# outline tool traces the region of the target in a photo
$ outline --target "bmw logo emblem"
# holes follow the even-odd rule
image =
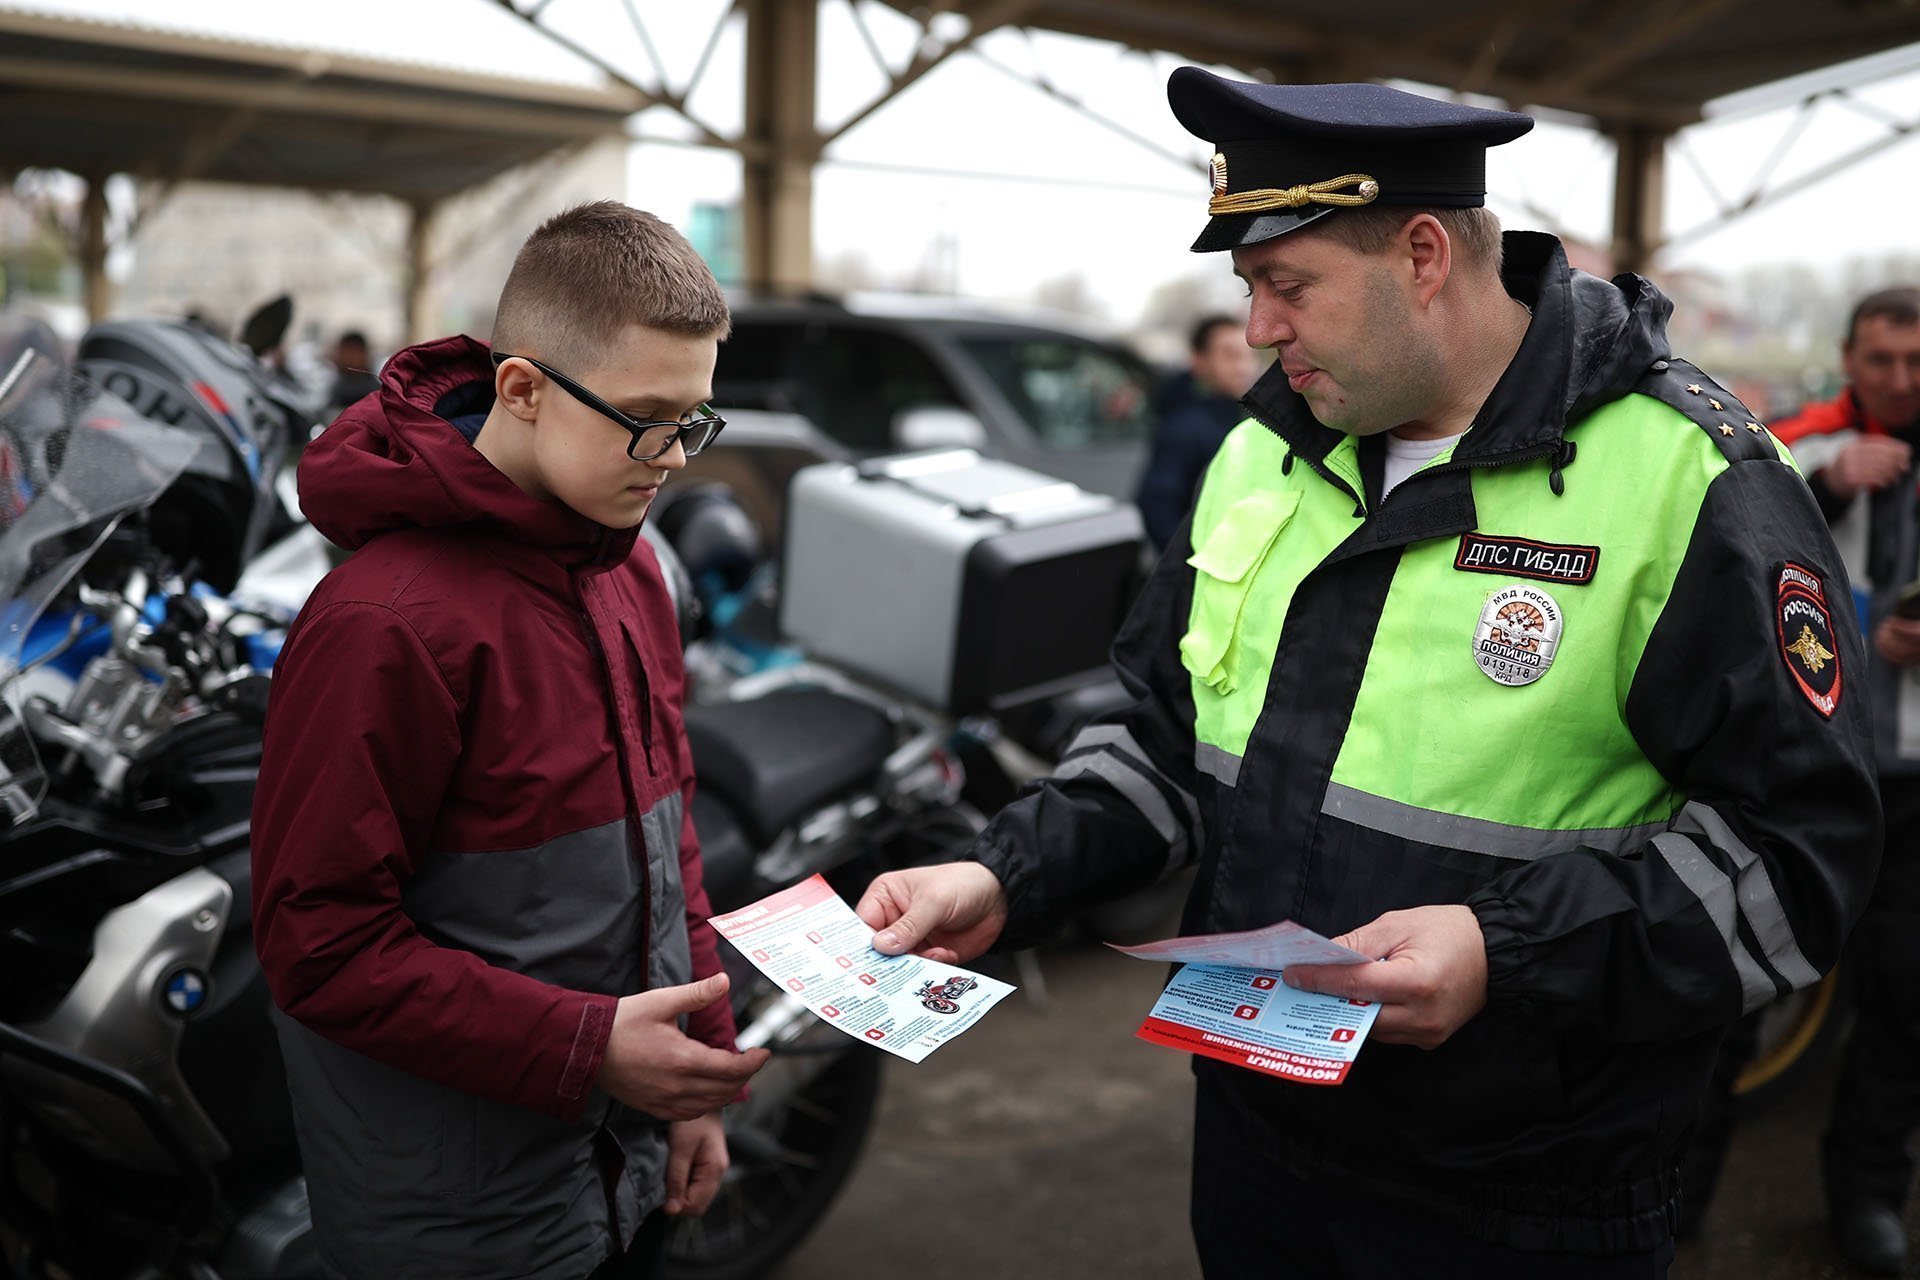
[[[183,1017],[192,1015],[205,1003],[209,988],[208,976],[198,969],[183,967],[173,971],[163,982],[160,994],[163,1004],[170,1012]]]

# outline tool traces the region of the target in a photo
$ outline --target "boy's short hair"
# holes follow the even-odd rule
[[[493,347],[509,353],[536,355],[564,368],[589,368],[598,362],[610,337],[635,324],[681,335],[724,339],[730,331],[730,313],[724,296],[710,269],[678,231],[654,215],[605,199],[577,206],[551,217],[524,241],[501,292],[493,329]]]
[[[1470,266],[1499,275],[1503,259],[1502,229],[1496,214],[1484,207],[1422,207],[1374,206],[1342,211],[1302,230],[1321,232],[1357,252],[1373,254],[1383,251],[1410,219],[1423,213],[1433,216],[1447,232],[1457,254]]]

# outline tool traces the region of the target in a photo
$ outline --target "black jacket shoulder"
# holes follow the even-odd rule
[[[1776,460],[1780,457],[1764,425],[1730,392],[1689,362],[1678,358],[1653,362],[1633,390],[1664,402],[1700,427],[1729,461]]]

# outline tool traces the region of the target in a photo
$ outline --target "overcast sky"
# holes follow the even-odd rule
[[[1207,267],[1184,249],[1205,219],[1204,145],[1181,130],[1165,107],[1164,82],[1176,60],[1079,39],[1002,30],[936,70],[831,146],[815,181],[815,252],[824,260],[859,252],[885,274],[905,273],[944,243],[961,292],[987,298],[1021,298],[1040,281],[1077,274],[1124,325],[1157,283]],[[4,4],[545,79],[591,82],[595,73],[488,0],[333,0],[302,6],[236,0],[0,0]],[[1669,251],[1662,264],[1733,274],[1794,261],[1829,269],[1854,256],[1920,251],[1920,148],[1911,135],[1868,162]],[[1490,202],[1509,226],[1544,226],[1604,242],[1612,183],[1612,147],[1586,129],[1543,122],[1529,136],[1489,152]],[[645,85],[658,84],[655,64],[627,15],[637,11],[674,89],[683,89],[726,0],[551,0],[544,20],[593,47]],[[1669,153],[1666,217],[1670,233],[1712,221],[1716,202],[1745,196],[1787,133],[1795,111],[1787,107],[1694,126]],[[1773,181],[1790,179],[1888,133],[1873,115],[1920,121],[1920,48],[1853,70],[1857,107],[1824,101],[1784,152]],[[694,202],[737,198],[739,169],[730,153],[642,141],[633,148],[628,199],[684,225]],[[830,0],[821,11],[819,118],[830,126],[878,93],[884,80],[845,2]],[[723,131],[739,126],[742,47],[737,20],[726,24],[689,107]],[[880,4],[862,3],[870,33],[891,66],[903,66],[919,33],[916,24]],[[645,137],[688,137],[688,125],[661,108],[637,116],[633,131]],[[1036,71],[1144,145],[1050,97],[1021,78]],[[1890,62],[1904,71],[1861,81]]]

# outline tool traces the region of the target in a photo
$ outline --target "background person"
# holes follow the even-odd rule
[[[1244,416],[1239,401],[1256,379],[1257,364],[1252,348],[1246,344],[1243,325],[1229,316],[1218,314],[1206,316],[1192,328],[1189,343],[1193,394],[1171,401],[1162,412],[1135,500],[1155,551],[1164,549],[1190,508],[1206,467],[1230,430]]]
[[[1531,120],[1372,86],[1247,85],[1182,67],[1168,83],[1175,116],[1216,149],[1202,251],[1228,251],[1252,298],[1247,341],[1277,354],[1210,469],[1188,526],[1176,534],[1115,643],[1115,664],[1134,705],[1080,735],[1056,771],[998,814],[965,862],[883,875],[858,905],[880,948],[963,960],[1198,859],[1183,933],[1232,932],[1290,918],[1381,960],[1349,967],[1294,966],[1288,983],[1382,1005],[1369,1042],[1342,1087],[1310,1087],[1198,1058],[1191,1222],[1208,1276],[1641,1277],[1664,1275],[1673,1253],[1678,1155],[1727,1024],[1830,967],[1873,882],[1879,831],[1864,700],[1844,677],[1864,664],[1837,552],[1806,486],[1734,399],[1667,349],[1665,299],[1644,279],[1573,273],[1551,236],[1499,232],[1484,203],[1484,149],[1523,133]]]
[[[347,330],[340,335],[328,357],[333,374],[328,392],[327,407],[336,413],[378,389],[378,379],[366,335],[358,330]]]
[[[1865,617],[1872,644],[1864,689],[1873,707],[1879,777],[1886,831],[1885,857],[1875,891],[1847,951],[1856,1011],[1822,1146],[1824,1187],[1835,1238],[1848,1261],[1871,1274],[1901,1275],[1909,1253],[1903,1211],[1914,1181],[1915,1161],[1908,1144],[1920,1122],[1920,608],[1903,617],[1900,592],[1920,576],[1920,513],[1916,509],[1915,441],[1920,440],[1920,289],[1901,286],[1872,293],[1855,306],[1841,350],[1847,385],[1834,400],[1809,406],[1775,429],[1794,451],[1847,559],[1853,582],[1869,598]]]
[[[309,447],[299,467],[303,505],[318,530],[354,555],[320,582],[290,631],[274,680],[253,819],[255,940],[275,1003],[319,1253],[331,1276],[479,1280],[652,1276],[669,1214],[703,1213],[728,1163],[719,1110],[767,1058],[765,1049],[738,1055],[690,814],[693,773],[681,715],[683,675],[675,612],[653,555],[636,533],[660,486],[715,429],[699,420],[730,314],[710,271],[672,227],[625,205],[600,201],[552,217],[523,244],[499,299],[493,349],[461,336],[400,351],[379,394],[358,401]]]

